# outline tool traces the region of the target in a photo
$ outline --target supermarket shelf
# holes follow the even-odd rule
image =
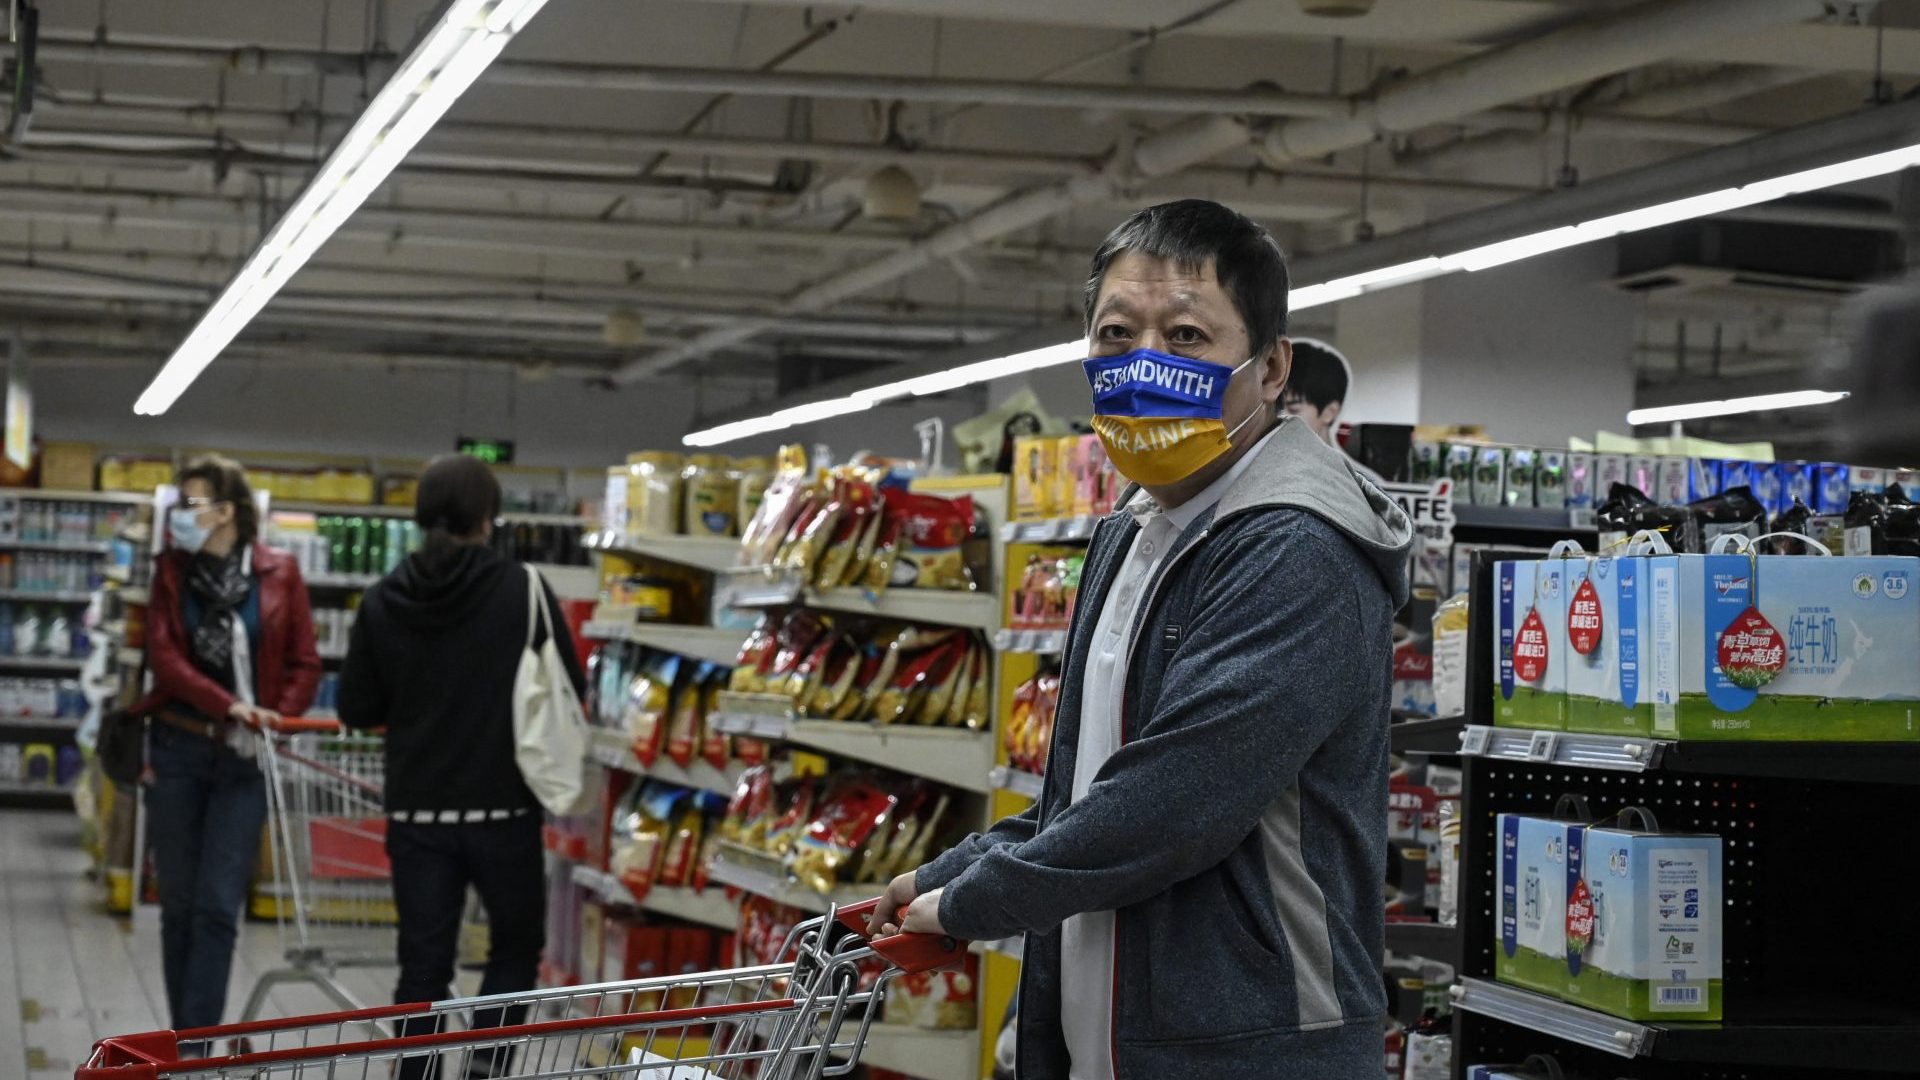
[[[593,524],[593,519],[580,515],[543,513],[526,511],[503,511],[499,516],[499,521],[515,524],[523,524],[586,527]]]
[[[1591,532],[1595,529],[1591,509],[1578,509],[1474,505],[1457,501],[1452,505],[1455,527],[1475,529],[1501,529],[1537,532],[1547,531],[1578,532]]]
[[[996,790],[1006,790],[1033,799],[1039,799],[1042,790],[1043,776],[1008,766],[996,766],[989,771],[988,780],[989,787]]]
[[[582,544],[590,550],[644,556],[682,564],[713,572],[730,570],[738,563],[741,549],[737,539],[668,535],[623,535],[603,530],[586,534]]]
[[[847,587],[821,589],[805,587],[789,576],[770,575],[764,568],[751,568],[731,574],[722,589],[728,603],[737,608],[775,607],[797,604],[818,609],[870,615],[916,622],[973,628],[989,634],[1002,627],[1001,602],[997,596],[987,591],[966,592],[934,589],[892,588],[876,595],[863,589]]]
[[[5,589],[0,591],[0,600],[16,602],[69,603],[88,603],[94,593],[90,591],[64,590],[39,590]]]
[[[1434,922],[1390,922],[1385,924],[1385,944],[1388,949],[1397,953],[1441,961],[1458,970],[1462,959],[1462,944],[1461,931],[1458,926],[1447,926]]]
[[[1001,629],[994,632],[992,642],[995,652],[1046,655],[1058,655],[1064,652],[1067,636],[1067,630],[1027,630]]]
[[[73,790],[69,787],[26,783],[18,781],[0,781],[0,798],[32,798],[58,802],[64,802],[71,799]]]
[[[726,898],[720,889],[710,887],[706,892],[697,892],[689,888],[653,888],[643,901],[636,901],[629,889],[615,875],[576,863],[572,868],[573,881],[609,903],[638,908],[658,914],[728,930],[736,929],[739,925],[737,905]]]
[[[730,762],[727,770],[716,769],[709,763],[698,759],[685,768],[664,757],[656,761],[652,768],[645,768],[633,754],[629,740],[623,732],[595,728],[590,734],[589,753],[596,762],[607,767],[677,785],[731,796],[737,787],[739,778],[749,766],[739,762]]]
[[[375,574],[352,574],[316,573],[305,577],[305,582],[309,587],[351,589],[365,589],[378,582],[382,576]]]
[[[867,1044],[860,1057],[861,1064],[892,1070],[928,1080],[977,1080],[980,1068],[980,1036],[977,1030],[935,1030],[876,1022],[869,1028]]]
[[[1850,1017],[1827,1022],[1821,1020],[1707,1023],[1629,1021],[1483,979],[1468,978],[1457,983],[1452,992],[1457,1008],[1620,1056],[1717,1065],[1724,1067],[1753,1066],[1821,1071],[1846,1070],[1904,1073],[1910,1069],[1910,1046],[1920,1035],[1920,1023],[1908,1017],[1877,1023]]]
[[[48,731],[62,731],[69,732],[77,730],[81,722],[81,717],[59,717],[40,715],[0,716],[0,731],[19,730]]]
[[[593,567],[550,563],[535,563],[535,567],[560,601],[597,600],[599,593],[599,575]]]
[[[994,760],[990,733],[963,729],[796,719],[783,699],[775,695],[721,693],[718,710],[709,717],[709,723],[722,732],[790,743],[836,756],[870,763],[968,790],[984,793],[989,790],[986,779]]]
[[[137,505],[151,502],[151,494],[113,491],[90,491],[14,488],[8,488],[1,493],[21,499],[35,501],[69,501]]]
[[[0,656],[0,669],[55,672],[78,672],[85,663],[85,657],[65,658],[41,657]]]
[[[631,642],[664,651],[728,666],[736,663],[747,632],[742,630],[670,624],[597,620],[586,623],[584,630],[585,637],[603,640],[617,640]]]
[[[825,914],[830,904],[846,906],[872,899],[884,886],[878,885],[840,886],[832,895],[824,895],[794,883],[772,867],[770,859],[757,853],[741,853],[717,844],[709,865],[709,881],[726,885],[812,913]]]
[[[1847,743],[1665,740],[1546,731],[1468,726],[1461,737],[1461,751],[1464,755],[1573,767],[1638,772],[1653,769],[1674,772],[1883,783],[1920,784],[1920,743]]]
[[[411,506],[341,503],[314,501],[271,499],[269,505],[269,513],[276,512],[393,517],[410,517],[415,509]]]
[[[1079,515],[1070,517],[1030,521],[1016,521],[1003,524],[1000,531],[1002,541],[1008,543],[1038,543],[1084,541],[1089,539],[1101,518],[1091,515]]]
[[[0,550],[24,550],[99,555],[107,554],[111,544],[104,541],[87,541],[83,542],[61,541],[35,541],[12,539],[0,540]]]
[[[144,660],[144,649],[128,646],[123,646],[116,649],[114,654],[118,663],[125,667],[138,667]]]
[[[1449,717],[1437,719],[1396,722],[1389,729],[1391,747],[1394,753],[1459,754],[1461,736],[1467,726],[1464,717]]]

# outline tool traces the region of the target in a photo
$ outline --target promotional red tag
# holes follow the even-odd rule
[[[1785,666],[1785,646],[1777,629],[1753,606],[1748,606],[1720,635],[1717,651],[1717,662],[1725,677],[1736,686],[1749,690],[1756,690],[1772,681]]]
[[[1594,911],[1591,894],[1586,881],[1583,877],[1577,880],[1569,896],[1566,912],[1566,948],[1570,956],[1584,955],[1593,938],[1594,922]]]
[[[1548,654],[1545,625],[1536,608],[1530,608],[1514,640],[1513,649],[1513,665],[1516,678],[1524,682],[1538,682],[1544,674],[1548,665]]]
[[[1592,581],[1584,578],[1570,601],[1568,623],[1569,644],[1577,655],[1590,655],[1599,645],[1603,635],[1603,619],[1599,595]]]

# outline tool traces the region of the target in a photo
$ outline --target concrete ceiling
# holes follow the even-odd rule
[[[1385,234],[1549,189],[1570,160],[1583,181],[1782,127],[1851,112],[1874,93],[1904,94],[1920,75],[1920,1],[1896,0],[1709,37],[1678,51],[1649,40],[1644,57],[1598,78],[1520,86],[1480,108],[1277,168],[1250,145],[1271,124],[1350,110],[1383,89],[1553,34],[1572,35],[1629,5],[1521,0],[1380,0],[1370,16],[1338,21],[1304,15],[1292,0],[1053,0],[873,0],[858,7],[787,0],[555,0],[430,139],[242,339],[253,356],[331,355],[531,363],[577,378],[695,379],[764,395],[810,364],[830,374],[930,356],[1071,316],[1086,251],[1129,208],[1188,194],[1222,198],[1266,221],[1296,254],[1340,249],[1363,227]],[[197,0],[43,3],[39,105],[26,138],[0,149],[0,323],[19,329],[44,362],[157,364],[329,147],[434,8],[425,0]],[[1246,124],[1242,136],[1163,176],[1143,172],[920,261],[927,243],[1049,186],[1082,183],[1142,137],[1186,131],[1197,109]],[[864,218],[860,199],[868,176],[887,163],[905,166],[923,191],[920,213],[904,222]],[[648,336],[639,346],[608,345],[600,329],[617,308],[642,313]],[[891,260],[901,271],[818,292]],[[1554,118],[1575,117],[1570,140]]]

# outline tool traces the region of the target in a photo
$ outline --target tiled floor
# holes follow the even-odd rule
[[[70,1077],[96,1038],[166,1027],[157,910],[145,908],[136,922],[109,916],[102,909],[99,888],[86,876],[89,861],[79,846],[79,824],[71,812],[0,809],[0,1079]],[[281,949],[277,928],[271,923],[244,923],[233,975],[227,1018],[235,1018],[260,972],[280,967]],[[329,1001],[310,986],[287,985],[276,988],[267,1001],[269,1016],[330,1010]],[[393,973],[389,968],[344,971],[340,981],[359,1001],[382,1004],[391,992]]]

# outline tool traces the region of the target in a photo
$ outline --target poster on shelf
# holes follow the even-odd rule
[[[9,341],[5,422],[5,453],[8,460],[22,471],[31,467],[33,448],[32,416],[32,394],[24,345],[16,335]]]
[[[1412,714],[1430,716],[1436,714],[1433,690],[1432,620],[1440,598],[1447,592],[1452,579],[1453,479],[1444,476],[1430,483],[1386,482],[1379,486],[1409,515],[1416,535],[1411,568],[1412,591],[1409,601],[1396,616],[1394,657],[1394,707]]]

